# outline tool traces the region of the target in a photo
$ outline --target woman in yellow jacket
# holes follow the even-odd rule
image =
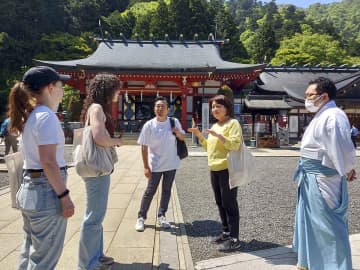
[[[233,103],[225,96],[221,95],[217,95],[210,100],[210,105],[212,114],[217,121],[211,128],[206,130],[209,135],[207,140],[196,126],[187,130],[197,136],[202,145],[206,149],[208,156],[208,165],[210,169],[211,183],[214,193],[216,203],[218,207],[223,228],[223,232],[218,236],[214,238],[212,242],[219,244],[219,251],[228,252],[240,249],[239,232],[239,209],[237,201],[237,187],[230,189],[229,180],[229,176],[227,160],[227,155],[229,151],[239,150],[242,140],[242,131],[239,122],[233,118]]]

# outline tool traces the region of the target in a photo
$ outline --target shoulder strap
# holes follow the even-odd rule
[[[175,126],[175,122],[174,118],[170,117],[169,120],[170,120],[171,128],[174,128]]]
[[[170,120],[171,128],[174,128],[175,126],[175,119],[172,117],[170,117],[169,120]],[[173,131],[173,135],[176,137],[175,133]]]
[[[90,117],[89,113],[90,109],[94,104],[95,103],[91,104],[88,108],[86,116],[85,125],[86,126],[90,125]],[[104,122],[106,121],[106,117],[104,112],[101,106],[100,105],[103,114]]]

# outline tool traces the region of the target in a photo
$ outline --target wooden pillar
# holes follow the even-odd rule
[[[183,88],[182,86],[181,103],[181,123],[184,130],[188,129],[187,128],[187,101],[186,96],[187,98],[187,91],[188,93],[186,86],[184,86]]]

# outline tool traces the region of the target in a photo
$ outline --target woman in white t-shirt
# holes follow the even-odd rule
[[[22,213],[24,225],[24,240],[20,255],[18,269],[54,269],[62,252],[67,223],[67,219],[74,214],[74,206],[66,187],[67,169],[64,157],[64,135],[59,121],[55,113],[63,95],[62,81],[69,80],[70,76],[60,74],[50,67],[38,66],[30,69],[25,73],[21,82],[16,82],[10,92],[9,101],[10,131],[15,134],[21,134],[22,139],[21,150],[24,161],[23,181],[17,194],[17,204]]]
[[[83,223],[82,224],[80,233],[79,254],[78,269],[84,270],[103,269],[114,263],[114,259],[110,257],[104,256],[103,245],[103,230],[102,223],[106,213],[109,189],[110,181],[110,175],[102,175],[95,177],[89,177],[83,178],[86,186],[87,200]],[[112,102],[117,102],[118,96],[118,91],[120,88],[120,81],[115,75],[109,74],[97,74],[90,84],[90,91],[85,101],[81,116],[81,120],[84,124],[89,116],[90,125],[93,138],[96,144],[103,147],[121,146],[121,138],[112,138],[115,128],[111,113]]]

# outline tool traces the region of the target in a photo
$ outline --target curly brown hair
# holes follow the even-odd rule
[[[102,108],[106,116],[106,122],[105,124],[108,131],[111,135],[114,133],[115,127],[113,119],[111,115],[111,106],[112,100],[116,92],[120,87],[120,81],[117,76],[112,74],[106,73],[100,73],[95,76],[92,80],[90,84],[90,90],[88,95],[85,100],[82,110],[80,120],[83,124],[85,123],[87,112],[91,104],[96,103],[102,106]]]

